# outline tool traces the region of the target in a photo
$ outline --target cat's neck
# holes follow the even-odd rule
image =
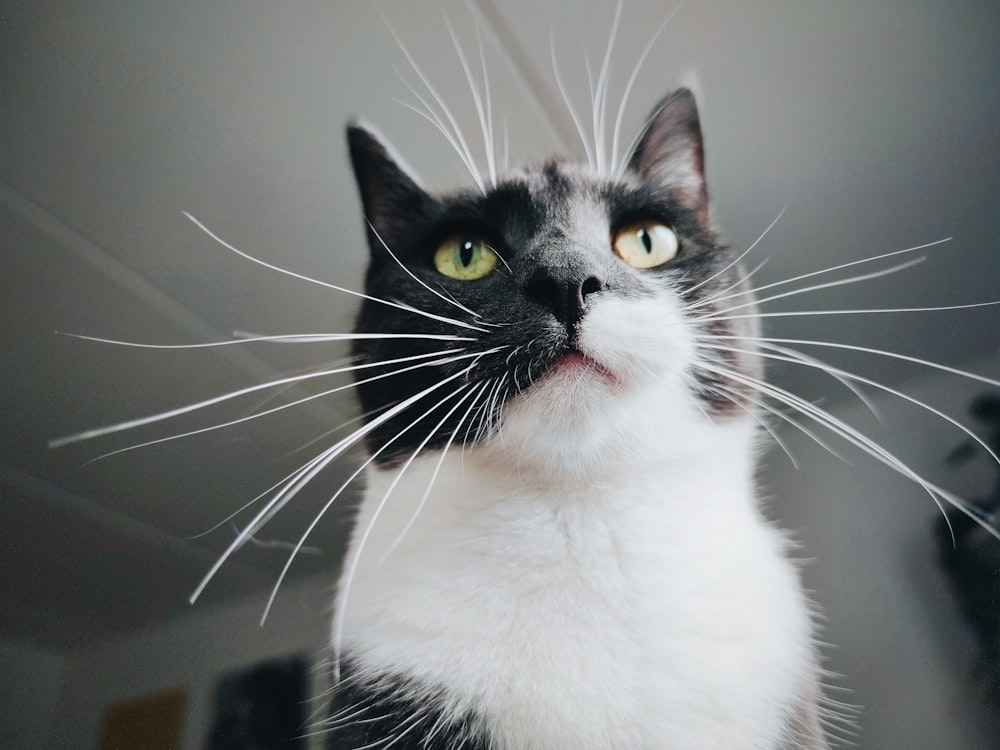
[[[405,466],[368,471],[366,495],[359,512],[356,537],[365,536],[365,549],[361,551],[361,568],[376,576],[386,560],[410,558],[415,567],[430,562],[425,556],[428,548],[458,544],[463,553],[490,554],[490,550],[502,550],[501,556],[510,559],[527,539],[552,532],[552,523],[565,524],[559,533],[569,545],[586,545],[612,527],[653,525],[657,530],[653,545],[672,544],[671,537],[704,538],[704,529],[718,526],[722,517],[755,526],[759,520],[753,481],[754,430],[748,419],[706,428],[704,439],[689,435],[687,441],[672,442],[666,429],[658,442],[640,440],[617,447],[612,458],[590,463],[572,475],[566,465],[553,472],[550,463],[512,462],[501,441],[462,450],[458,447],[443,457],[430,453]],[[535,554],[531,543],[522,548],[526,557]]]
[[[485,451],[451,452],[440,465],[433,454],[416,460],[387,496],[399,470],[371,470],[357,535],[371,529],[349,599],[338,602],[345,619],[344,652],[375,673],[382,669],[432,686],[447,686],[458,711],[483,711],[510,747],[528,746],[520,727],[545,726],[545,736],[530,736],[536,747],[667,747],[733,747],[748,736],[772,742],[781,730],[781,708],[790,705],[805,682],[810,656],[809,621],[793,570],[784,561],[782,539],[759,517],[753,496],[749,450],[743,450],[751,430],[735,423],[717,433],[717,445],[699,461],[685,460],[682,448],[668,465],[634,463],[606,472],[603,481],[542,481],[542,475],[489,463]],[[696,695],[721,695],[730,723],[685,723],[698,714]],[[676,709],[662,727],[659,716],[668,703]],[[432,492],[421,506],[422,495],[436,473]]]

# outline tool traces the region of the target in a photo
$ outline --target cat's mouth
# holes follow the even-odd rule
[[[545,374],[545,377],[564,375],[580,378],[592,375],[598,377],[609,386],[618,386],[622,383],[619,378],[607,368],[580,350],[575,348],[568,350],[556,359],[550,366]]]

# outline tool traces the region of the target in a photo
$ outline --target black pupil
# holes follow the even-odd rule
[[[641,242],[647,254],[651,254],[653,243],[651,233],[646,229],[640,229],[638,234]]]
[[[473,259],[475,247],[473,241],[464,241],[461,245],[459,251],[459,258],[461,263],[464,267],[468,267],[471,263]]]

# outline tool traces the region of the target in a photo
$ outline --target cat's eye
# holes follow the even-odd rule
[[[616,233],[612,243],[615,253],[631,266],[642,269],[655,267],[672,260],[677,254],[679,247],[678,237],[670,227],[656,221],[642,221],[628,225]]]
[[[464,236],[455,236],[442,243],[435,252],[434,263],[437,270],[444,275],[459,280],[474,280],[486,276],[496,268],[498,257],[495,251],[483,240]]]

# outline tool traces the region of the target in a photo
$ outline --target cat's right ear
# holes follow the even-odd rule
[[[689,89],[680,88],[667,95],[653,110],[641,135],[629,162],[630,169],[647,182],[667,192],[704,225],[708,223],[708,197],[705,178],[703,142],[698,111],[694,95]]]
[[[353,123],[347,127],[348,146],[353,169],[362,201],[369,243],[373,259],[383,255],[386,245],[390,249],[400,246],[412,233],[412,227],[434,213],[436,201],[423,190],[391,154],[389,149],[379,137],[360,124]]]

